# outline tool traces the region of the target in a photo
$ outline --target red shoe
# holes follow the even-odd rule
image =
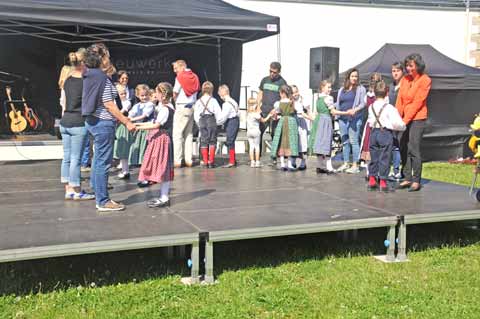
[[[373,191],[377,189],[378,188],[376,178],[373,176],[369,176],[369,182],[367,188],[368,191]]]
[[[380,191],[386,193],[389,191],[388,185],[385,179],[381,179],[380,182]]]

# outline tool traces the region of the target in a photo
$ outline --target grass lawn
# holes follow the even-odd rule
[[[412,226],[409,230],[409,262],[397,264],[382,264],[370,256],[384,253],[383,241],[387,231],[382,229],[360,231],[357,242],[341,242],[337,233],[252,240],[217,244],[215,250],[218,285],[200,286],[187,287],[180,284],[180,276],[187,276],[189,271],[184,260],[165,261],[162,249],[59,258],[45,260],[0,264],[0,318],[254,318],[479,318],[480,309],[480,232],[461,223],[446,223],[442,224]],[[472,166],[428,162],[424,167],[424,177],[466,185],[472,181]]]

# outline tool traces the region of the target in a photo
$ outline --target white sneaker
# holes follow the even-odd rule
[[[255,161],[251,161],[250,167],[253,168],[257,167],[256,166],[256,162]]]
[[[360,168],[359,170],[358,166],[353,166],[345,170],[346,173],[351,174],[355,174],[360,173]]]
[[[255,167],[258,168],[260,168],[262,166],[260,161],[256,161],[255,163]]]
[[[350,167],[348,163],[346,163],[342,164],[338,169],[335,170],[338,172],[342,172],[346,170]]]

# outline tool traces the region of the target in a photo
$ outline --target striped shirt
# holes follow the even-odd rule
[[[116,118],[105,108],[104,103],[111,101],[114,102],[118,94],[116,87],[115,87],[110,79],[107,79],[105,86],[105,88],[102,95],[102,105],[97,106],[93,115],[94,116],[100,119],[105,120],[109,120],[116,121]]]

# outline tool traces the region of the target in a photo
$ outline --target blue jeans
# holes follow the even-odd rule
[[[343,160],[346,164],[350,162],[350,154],[352,151],[353,155],[352,162],[356,164],[359,160],[360,148],[359,150],[360,133],[362,126],[362,118],[359,116],[348,120],[340,119],[339,122],[339,126],[343,148],[342,151],[343,156]]]
[[[369,176],[377,177],[377,175],[380,179],[387,180],[390,169],[390,163],[392,154],[393,138],[393,132],[389,130],[385,129],[378,129],[376,128],[371,130],[369,152],[370,150],[371,160],[368,167]]]
[[[400,173],[401,156],[399,142],[401,134],[401,132],[396,132],[394,133],[393,142],[392,156],[393,168],[394,174],[396,174]]]
[[[113,158],[113,149],[115,134],[115,129],[116,125],[115,121],[107,120],[102,120],[91,116],[86,119],[85,125],[88,131],[93,137],[93,144],[95,149],[93,157],[90,178],[91,187],[95,192],[97,205],[102,206],[109,201],[109,196],[107,187],[108,183],[109,170],[111,166],[111,162]]]
[[[60,125],[60,132],[62,136],[62,141],[64,154],[61,166],[61,183],[68,183],[72,187],[79,187],[81,183],[80,178],[80,161],[81,155],[85,142],[87,134],[87,131],[85,127],[76,127],[68,128]]]
[[[84,167],[88,167],[90,164],[90,137],[88,133],[87,134],[85,145],[83,151],[81,162],[81,166]]]

